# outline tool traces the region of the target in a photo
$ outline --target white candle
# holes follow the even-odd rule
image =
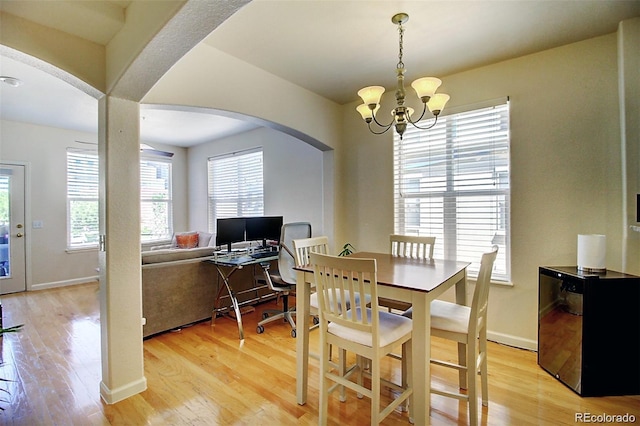
[[[606,257],[606,235],[592,234],[584,235],[580,234],[578,237],[577,264],[579,270],[588,271],[605,271],[606,269],[605,263]]]

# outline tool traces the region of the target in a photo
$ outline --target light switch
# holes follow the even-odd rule
[[[43,228],[43,221],[39,220],[36,220],[32,222],[32,228],[35,229],[39,229]]]

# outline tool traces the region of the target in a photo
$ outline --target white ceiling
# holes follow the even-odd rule
[[[605,0],[543,1],[402,1],[254,0],[226,21],[203,42],[340,104],[356,101],[358,88],[375,84],[391,89],[395,83],[395,68],[398,58],[398,32],[390,19],[396,12],[407,12],[411,17],[405,25],[404,54],[408,83],[419,77],[415,69],[440,77],[484,65],[615,32],[619,21],[640,15],[640,1]],[[25,83],[17,89],[0,83],[0,118],[92,132],[97,131],[97,101],[57,78],[1,55],[0,74],[20,78]],[[120,28],[126,16],[125,9],[132,1],[31,1],[1,0],[0,10],[40,24],[59,29],[101,44],[106,44]],[[253,128],[253,124],[203,111],[195,112],[143,105],[141,109],[141,137],[144,141],[189,146]]]

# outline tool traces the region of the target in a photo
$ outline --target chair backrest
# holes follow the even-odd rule
[[[295,265],[295,254],[293,246],[293,240],[307,238],[311,237],[311,224],[307,222],[296,222],[292,223],[286,223],[281,227],[280,246],[278,260],[278,267],[279,273],[283,281],[290,284],[296,284],[296,274],[293,268]]]
[[[493,266],[497,256],[498,250],[498,246],[494,245],[491,251],[483,254],[481,259],[481,263],[476,282],[476,286],[474,291],[470,314],[469,333],[475,335],[478,329],[486,325],[487,308],[491,277]]]
[[[335,323],[356,330],[372,333],[373,338],[372,345],[378,345],[377,334],[379,321],[378,317],[377,280],[377,267],[375,259],[369,259],[334,256],[311,252],[310,261],[314,268],[314,278],[318,294],[321,328],[327,326],[328,323]],[[339,302],[349,300],[349,304]],[[370,307],[370,316],[366,309]],[[371,306],[366,306],[369,299]],[[360,295],[356,299],[355,295]],[[323,328],[323,333],[327,330]]]
[[[433,254],[436,237],[431,236],[408,236],[406,235],[390,234],[390,249],[392,256],[413,257],[425,259],[433,259]]]
[[[314,252],[324,254],[329,254],[328,245],[329,241],[327,236],[314,237],[294,240],[293,245],[296,257],[296,266],[309,265],[310,263],[310,253]]]

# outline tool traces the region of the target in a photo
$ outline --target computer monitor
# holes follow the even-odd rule
[[[259,217],[246,217],[246,241],[257,241],[262,240],[262,246],[266,248],[266,240],[275,240],[279,242],[281,230],[283,223],[283,216],[263,216]]]
[[[220,246],[227,245],[227,249],[230,253],[232,243],[241,242],[245,241],[245,218],[219,218],[216,222],[216,245]]]

